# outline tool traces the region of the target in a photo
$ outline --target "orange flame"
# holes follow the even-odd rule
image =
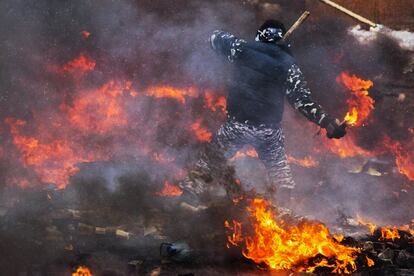
[[[310,156],[306,156],[306,157],[302,159],[298,159],[290,155],[288,155],[287,158],[288,162],[289,162],[296,165],[307,168],[311,168],[319,166],[319,162],[311,157]]]
[[[207,90],[205,93],[204,97],[205,101],[205,104],[207,108],[214,112],[217,110],[222,110],[220,111],[225,112],[226,108],[226,98],[223,96],[217,96],[211,91]]]
[[[407,141],[407,142],[403,144],[397,141],[392,141],[390,138],[386,137],[383,142],[386,148],[392,152],[395,156],[395,161],[399,171],[409,179],[409,180],[414,181],[414,136],[411,141]]]
[[[21,152],[23,161],[25,165],[33,168],[35,172],[39,175],[42,181],[46,183],[55,183],[58,187],[63,188],[66,184],[70,176],[74,175],[79,169],[75,164],[81,162],[89,161],[88,160],[79,156],[71,146],[69,141],[61,140],[55,140],[50,143],[42,143],[37,139],[32,137],[28,137],[21,134],[21,127],[25,126],[27,122],[17,119],[7,118],[6,123],[10,126],[13,137],[13,142]]]
[[[95,69],[96,64],[95,60],[92,59],[82,52],[79,57],[75,59],[70,61],[62,66],[61,69],[63,72],[74,73],[81,73],[91,71]]]
[[[164,166],[168,167],[174,178],[182,178],[184,172],[180,167],[173,164],[174,157],[155,153],[150,144],[157,130],[156,128],[147,128],[148,124],[159,122],[161,114],[150,117],[157,122],[147,122],[134,112],[129,112],[132,104],[139,103],[141,96],[160,98],[169,98],[184,104],[189,97],[199,97],[197,89],[193,87],[179,88],[163,85],[146,88],[139,92],[134,89],[131,81],[111,80],[96,88],[83,88],[82,78],[85,72],[94,69],[96,63],[82,52],[79,57],[61,66],[50,66],[53,72],[58,74],[65,73],[73,73],[74,91],[56,108],[32,111],[32,120],[27,122],[13,118],[6,119],[12,137],[12,141],[20,154],[20,160],[27,169],[29,174],[35,173],[36,177],[31,177],[31,181],[9,177],[14,183],[23,187],[39,184],[39,182],[55,184],[59,188],[63,188],[67,185],[70,178],[79,171],[78,163],[101,161],[139,155],[144,155]],[[198,119],[192,124],[190,129],[200,141],[211,141],[213,135],[208,129],[202,126],[202,120]],[[211,103],[218,108],[222,105],[222,99],[216,98]],[[142,133],[142,137],[136,136],[138,132]],[[197,100],[203,101],[204,97]]]
[[[229,225],[231,224],[226,220],[224,224],[225,228],[229,229],[232,233],[231,235],[227,237],[227,242],[228,240],[227,247],[228,248],[230,248],[231,245],[236,246],[240,243],[243,242],[242,231],[242,224],[239,222],[235,220],[231,221],[233,222],[233,225]]]
[[[76,271],[72,273],[72,276],[93,276],[90,270],[85,266],[79,266],[76,270]]]
[[[382,241],[388,240],[392,240],[399,239],[400,237],[399,230],[397,229],[404,229],[409,232],[410,226],[408,225],[403,225],[401,226],[392,226],[382,227],[380,228],[381,234],[379,240],[384,240]],[[374,235],[376,228],[377,230],[377,225],[364,219],[362,219],[358,214],[357,216],[357,220],[360,225],[363,225],[369,228],[371,236],[372,235]]]
[[[175,88],[170,86],[155,86],[147,89],[145,94],[152,97],[157,98],[170,98],[174,99],[183,104],[186,102],[186,97],[197,97],[198,95],[196,89],[192,87],[184,89]]]
[[[323,142],[327,150],[340,157],[341,158],[348,158],[358,156],[362,156],[369,157],[374,156],[374,153],[364,149],[358,146],[352,133],[349,133],[348,135],[340,139],[323,139]]]
[[[375,265],[374,261],[368,257],[366,256],[367,263],[368,267],[371,267]]]
[[[110,81],[98,89],[82,91],[80,95],[74,99],[72,106],[62,105],[59,107],[66,113],[71,124],[79,129],[94,133],[106,133],[113,130],[118,127],[128,125],[127,116],[123,109],[121,99],[120,99],[126,91],[138,93],[131,88],[131,83],[129,82],[122,83],[113,81]]]
[[[395,239],[399,239],[400,237],[398,229],[395,227],[392,228],[392,229],[384,227],[382,228],[381,229],[381,235],[380,240],[390,240],[394,241]]]
[[[253,158],[258,158],[258,154],[256,150],[252,147],[250,146],[248,146],[238,151],[228,160],[233,161],[241,159],[248,157]]]
[[[206,142],[211,142],[212,137],[212,133],[207,129],[201,126],[201,119],[197,119],[191,126],[191,128],[194,133],[199,141]]]
[[[352,96],[347,99],[348,111],[343,121],[352,126],[361,126],[367,118],[374,107],[374,101],[369,95],[368,89],[369,89],[373,86],[373,82],[369,80],[363,80],[354,75],[351,75],[346,72],[342,72],[337,78],[337,82],[343,85],[347,88],[352,91]]]
[[[369,230],[371,235],[373,235],[377,227],[377,225],[362,218],[358,215],[357,216],[357,222],[361,225],[368,227]]]
[[[239,230],[236,222],[234,225],[237,230],[228,239],[229,243],[239,244],[242,239],[244,243],[244,247],[243,255],[248,258],[259,264],[264,263],[272,269],[279,270],[292,270],[300,272],[314,272],[317,267],[325,267],[332,268],[332,273],[351,273],[357,270],[356,263],[357,253],[361,251],[356,248],[348,247],[338,243],[335,239],[331,237],[328,229],[321,223],[305,221],[296,225],[290,226],[281,221],[275,220],[275,214],[271,210],[271,204],[263,199],[256,199],[250,203],[248,210],[249,216],[253,226],[254,233],[251,235],[245,233],[241,234],[241,226]],[[324,259],[313,264],[309,262],[309,259],[318,255],[322,255]],[[334,257],[335,261],[331,262]]]
[[[181,196],[182,192],[183,193],[182,189],[177,186],[172,184],[167,181],[165,181],[162,190],[156,193],[156,195],[160,196],[171,197]]]

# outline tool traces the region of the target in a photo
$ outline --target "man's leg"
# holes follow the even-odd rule
[[[207,190],[209,184],[215,179],[222,183],[227,183],[226,179],[231,178],[233,171],[227,164],[227,159],[235,154],[243,145],[244,141],[243,130],[240,126],[241,124],[231,120],[230,120],[223,124],[220,128],[210,144],[208,144],[203,152],[201,152],[200,157],[193,168],[185,179],[178,184],[183,189],[185,197],[194,199]],[[225,184],[226,189],[229,193],[229,189],[228,185],[234,185],[234,183]]]
[[[291,202],[291,193],[295,186],[290,167],[287,160],[284,147],[284,141],[285,137],[281,128],[277,128],[275,129],[263,129],[258,132],[258,142],[257,149],[259,157],[266,167],[271,185],[270,189],[272,193],[276,192],[277,204],[287,208]]]

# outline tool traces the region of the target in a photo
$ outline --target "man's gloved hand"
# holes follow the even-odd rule
[[[341,124],[339,120],[329,116],[328,116],[323,119],[323,120],[320,125],[322,128],[326,129],[327,133],[327,137],[330,139],[334,138],[337,139],[344,137],[346,133],[346,129],[347,125],[345,123]]]

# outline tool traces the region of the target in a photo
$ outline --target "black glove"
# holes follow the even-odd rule
[[[338,139],[344,137],[346,133],[346,128],[347,126],[345,122],[341,124],[339,120],[328,116],[323,119],[323,120],[320,125],[322,128],[326,129],[328,139],[332,139],[333,138]]]

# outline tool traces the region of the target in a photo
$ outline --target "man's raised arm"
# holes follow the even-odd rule
[[[214,31],[209,40],[211,44],[211,47],[217,52],[226,56],[231,62],[235,60],[237,57],[240,52],[241,54],[243,44],[247,42],[242,39],[238,39],[233,35],[227,32],[217,30],[215,31]]]

